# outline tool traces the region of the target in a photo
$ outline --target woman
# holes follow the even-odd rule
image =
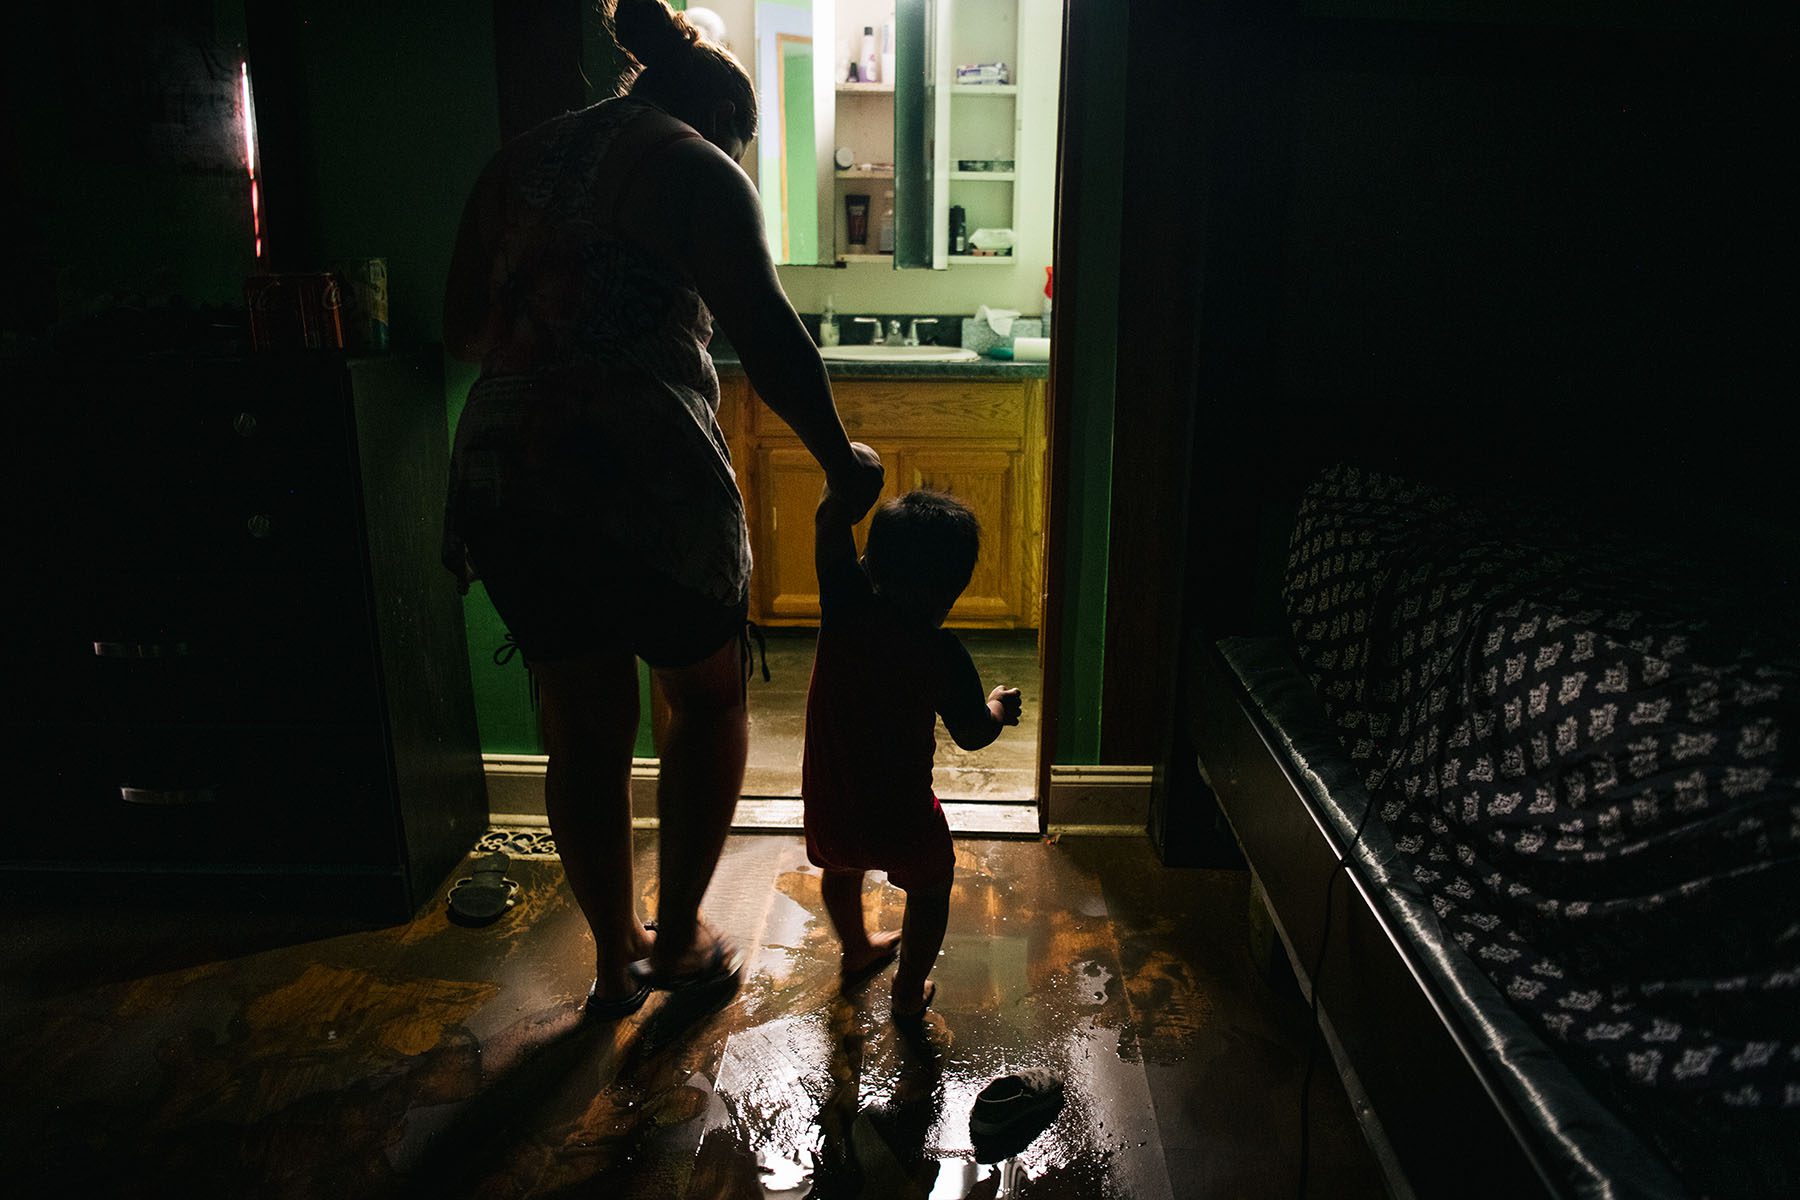
[[[594,933],[598,953],[587,1013],[610,1018],[636,1011],[652,986],[674,989],[732,984],[739,968],[734,948],[698,916],[740,790],[747,742],[741,653],[750,560],[740,496],[716,415],[719,385],[706,349],[715,317],[734,345],[757,392],[798,433],[830,481],[866,509],[879,493],[883,471],[873,453],[846,440],[817,351],[781,290],[764,241],[756,191],[736,163],[756,131],[755,91],[741,66],[658,0],[618,0],[614,35],[641,67],[625,95],[549,121],[507,144],[485,168],[466,206],[445,296],[445,339],[451,352],[482,367],[457,429],[445,538],[446,563],[465,582],[480,578],[534,673],[548,763],[546,809],[571,888]],[[658,931],[653,941],[636,917],[629,808],[630,761],[639,717],[635,656],[649,662],[672,712],[661,750]]]

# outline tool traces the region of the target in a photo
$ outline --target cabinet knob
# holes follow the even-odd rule
[[[256,416],[252,413],[245,411],[238,414],[233,422],[233,429],[240,436],[247,439],[255,436],[258,430],[258,422]]]
[[[273,522],[271,517],[267,514],[258,513],[251,516],[246,523],[247,530],[253,538],[264,539],[270,536],[273,530]]]

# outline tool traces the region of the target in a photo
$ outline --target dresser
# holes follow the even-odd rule
[[[459,596],[438,560],[447,441],[440,354],[434,349],[365,358],[318,352],[221,357],[190,354],[32,358],[5,363],[16,440],[3,484],[13,538],[6,603],[9,648],[3,718],[8,765],[0,873],[7,885],[129,886],[137,895],[201,891],[236,903],[320,906],[396,922],[412,915],[480,836],[488,818]]]

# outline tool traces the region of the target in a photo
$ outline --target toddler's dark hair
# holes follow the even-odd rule
[[[967,586],[979,556],[980,526],[975,514],[954,496],[940,491],[919,489],[880,504],[870,522],[863,562],[874,590],[893,599],[921,601],[932,605],[951,605]]]

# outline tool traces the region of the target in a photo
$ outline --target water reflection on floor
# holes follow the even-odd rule
[[[1085,916],[1062,902],[1045,913],[1044,894],[1059,889],[1056,877],[1015,878],[996,871],[988,853],[977,847],[959,855],[953,924],[936,974],[939,997],[921,1035],[902,1034],[888,1020],[884,979],[847,998],[833,988],[836,950],[819,910],[817,880],[797,853],[784,866],[770,924],[790,936],[768,938],[753,965],[744,1008],[770,1018],[733,1032],[726,1045],[715,1088],[723,1104],[702,1145],[702,1162],[752,1162],[766,1196],[943,1197],[1029,1195],[1150,1198],[1171,1196],[1146,1082],[1119,1059],[1118,1041],[1127,1018],[1103,911]],[[994,1077],[1024,1065],[1049,1067],[1067,1080],[1066,1105],[1050,1128],[1014,1158],[999,1164],[978,1162],[968,1126],[975,1095]],[[876,892],[883,926],[898,924],[898,895],[883,886]]]
[[[281,914],[40,909],[5,952],[0,1033],[14,1052],[0,1083],[0,1134],[11,1180],[68,1194],[314,1197],[598,1195],[610,1200],[722,1197],[1110,1198],[1291,1195],[1303,1007],[1259,980],[1243,950],[1241,874],[1162,871],[1142,842],[962,842],[949,932],[936,973],[938,997],[922,1037],[904,1037],[888,1019],[887,975],[849,998],[838,993],[836,948],[798,838],[734,837],[707,899],[711,919],[738,939],[750,956],[743,990],[723,1011],[700,1013],[660,994],[630,1020],[582,1028],[575,1008],[590,979],[593,947],[554,861],[515,861],[522,902],[496,926],[452,926],[437,903],[407,926],[351,932]],[[1067,1103],[1042,1135],[1005,1162],[978,1162],[967,1119],[977,1091],[995,1076],[1018,1066],[1047,1066],[1067,1079]],[[1380,1194],[1340,1088],[1322,1071],[1314,1098],[1314,1174],[1334,1197]],[[898,927],[902,893],[873,881],[866,901],[872,925]],[[637,847],[640,880],[656,861],[653,834]]]

